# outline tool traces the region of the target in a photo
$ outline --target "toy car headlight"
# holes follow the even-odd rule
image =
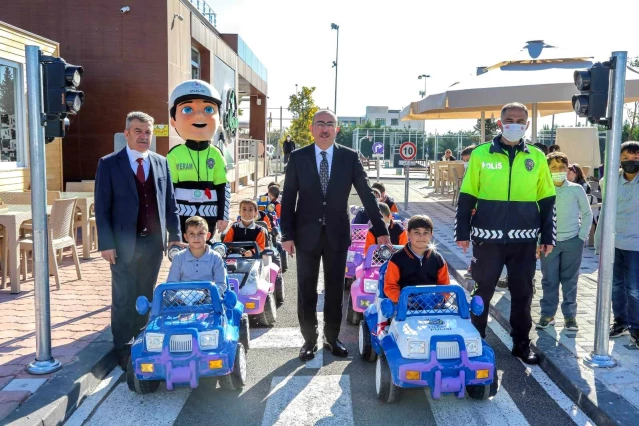
[[[369,293],[374,293],[377,291],[378,285],[377,280],[373,279],[365,279],[364,282],[364,292]]]
[[[355,251],[349,250],[347,253],[347,263],[353,263],[354,258],[355,254]]]
[[[426,352],[426,346],[424,341],[410,341],[409,344],[409,353],[412,354],[425,354]]]
[[[479,339],[466,339],[465,342],[467,353],[469,357],[471,357],[480,356],[482,351],[482,347],[480,342]]]
[[[161,352],[163,346],[164,334],[158,333],[146,333],[145,336],[146,350],[149,352]]]
[[[219,330],[213,330],[199,333],[199,345],[201,349],[213,349],[217,348],[218,344],[219,336]]]

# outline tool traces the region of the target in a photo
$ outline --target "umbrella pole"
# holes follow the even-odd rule
[[[537,126],[538,112],[538,108],[537,103],[533,103],[532,106],[532,138],[531,143],[534,144],[537,142]]]
[[[480,144],[485,142],[486,141],[486,137],[485,118],[485,111],[481,111],[481,116],[480,121],[481,119],[480,130],[480,135],[481,137]]]

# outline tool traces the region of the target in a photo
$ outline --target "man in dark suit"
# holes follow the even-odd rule
[[[342,315],[342,303],[344,287],[344,273],[348,248],[351,242],[348,207],[348,199],[353,185],[359,195],[377,235],[379,244],[390,244],[390,238],[366,175],[356,151],[334,143],[338,128],[335,114],[327,110],[321,110],[314,115],[311,130],[315,143],[292,152],[286,172],[282,201],[281,216],[282,246],[292,256],[297,249],[298,317],[305,342],[299,353],[300,360],[311,360],[317,350],[318,324],[316,313],[318,276],[321,259],[323,263],[325,290],[324,319],[324,347],[332,352],[334,356],[347,357],[348,351],[338,339]]]
[[[128,145],[118,152],[105,156],[99,160],[95,188],[95,209],[99,249],[103,258],[110,263],[112,275],[112,296],[111,323],[114,345],[120,366],[125,370],[130,353],[130,344],[145,324],[147,318],[137,314],[135,304],[137,297],[144,294],[150,301],[157,280],[163,255],[167,245],[167,229],[171,244],[181,244],[179,219],[167,159],[149,150],[153,134],[153,117],[141,112],[132,112],[127,115],[124,134]]]

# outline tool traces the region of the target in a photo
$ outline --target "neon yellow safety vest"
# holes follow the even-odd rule
[[[201,142],[188,141],[172,148],[167,155],[171,177],[175,190],[176,201],[179,215],[188,217],[196,215],[209,218],[228,219],[228,208],[230,204],[230,188],[228,184],[226,163],[220,149],[209,144]]]
[[[522,141],[510,149],[500,143],[501,136],[497,136],[492,142],[479,145],[472,152],[460,191],[455,224],[455,241],[468,241],[498,243],[535,242],[541,234],[541,244],[555,245],[556,238],[555,199],[555,189],[545,156],[541,150]]]

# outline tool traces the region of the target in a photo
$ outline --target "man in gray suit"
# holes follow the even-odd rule
[[[180,228],[172,183],[166,158],[149,150],[153,134],[153,118],[142,112],[132,112],[127,115],[124,134],[127,141],[126,148],[99,159],[96,177],[95,196],[95,208],[99,249],[103,258],[110,263],[112,275],[112,295],[111,324],[114,344],[120,367],[126,369],[130,354],[130,344],[145,324],[147,318],[136,314],[135,303],[138,296],[143,295],[151,299],[158,276],[162,258],[167,246],[167,230],[171,244],[181,245]]]

